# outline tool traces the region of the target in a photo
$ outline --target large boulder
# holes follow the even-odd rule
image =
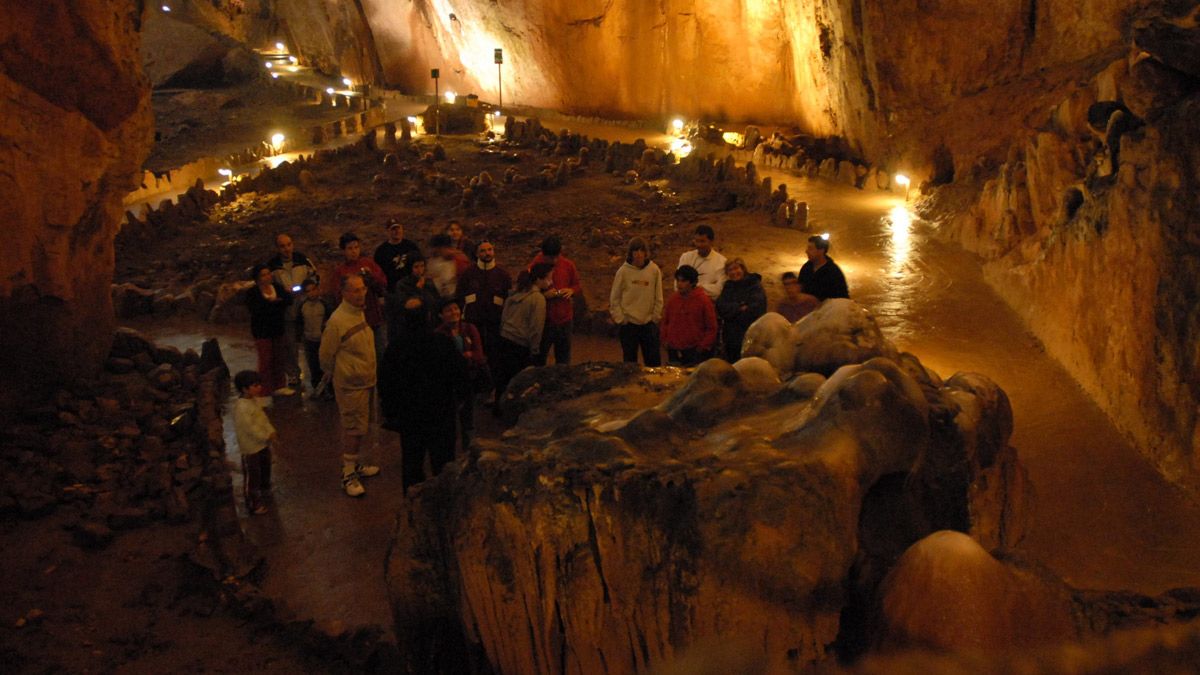
[[[0,223],[0,374],[0,408],[24,398],[24,392],[98,371],[108,353],[114,322],[110,292],[114,262],[113,241],[123,213],[122,198],[136,186],[153,138],[148,86],[142,74],[138,50],[142,5],[121,0],[97,0],[93,2],[5,2],[0,9],[0,127]]]
[[[419,672],[458,672],[485,664],[498,673],[630,672],[656,669],[695,647],[714,644],[751,646],[773,670],[829,659],[849,617],[864,616],[887,568],[911,544],[938,529],[970,530],[973,518],[1004,518],[971,510],[974,473],[992,468],[989,459],[1016,463],[1003,432],[1007,424],[986,419],[998,406],[974,398],[995,395],[980,376],[963,377],[942,386],[907,355],[900,363],[883,357],[841,367],[826,381],[818,375],[797,375],[806,397],[781,384],[769,362],[751,357],[733,365],[712,359],[690,373],[672,368],[649,370],[591,365],[526,370],[519,387],[509,389],[529,410],[501,442],[486,442],[411,493],[398,518],[386,575],[401,649]],[[974,430],[957,427],[963,407],[968,407]],[[572,379],[579,397],[559,398]]]
[[[743,343],[743,355],[765,358],[784,375],[796,372],[814,372],[829,375],[843,365],[862,362],[878,356],[896,359],[898,351],[883,335],[869,310],[849,299],[829,299],[817,309],[794,324],[789,324],[780,314],[768,313],[756,320],[748,330]]]
[[[1072,615],[1072,598],[1066,586],[1032,572],[1005,565],[994,558],[972,538],[959,532],[943,531],[930,535],[907,550],[881,586],[879,645],[889,649],[919,647],[959,651],[999,650],[1067,641],[1079,637]]]

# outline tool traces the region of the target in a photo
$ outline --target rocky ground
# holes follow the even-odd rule
[[[290,232],[298,248],[327,266],[338,263],[337,237],[346,230],[358,233],[369,251],[385,239],[383,223],[393,216],[406,222],[406,236],[423,246],[453,218],[461,219],[471,240],[492,239],[501,263],[515,270],[527,264],[545,235],[559,235],[566,255],[577,263],[586,288],[580,309],[605,309],[612,274],[622,262],[629,237],[646,237],[666,275],[672,271],[679,254],[688,248],[695,225],[708,222],[722,236],[768,223],[774,202],[761,184],[696,158],[671,170],[665,154],[632,143],[620,146],[542,131],[542,135],[519,145],[491,143],[475,136],[420,137],[412,145],[368,147],[361,144],[276,169],[225,188],[221,194],[196,190],[180,199],[178,205],[155,213],[126,227],[118,241],[115,300],[118,316],[187,313],[218,321],[241,321],[246,317],[237,306],[226,308],[252,264],[272,256],[276,233]],[[794,255],[801,255],[804,239],[798,231],[793,237]]]
[[[0,658],[11,672],[108,672],[122,667],[145,671],[238,671],[291,672],[308,668],[301,654],[245,619],[245,605],[235,602],[240,584],[259,562],[241,542],[221,437],[220,405],[228,382],[219,350],[211,343],[203,354],[153,345],[132,331],[119,332],[106,370],[95,380],[82,380],[47,401],[31,406],[0,437],[3,492],[0,496],[0,546],[5,552],[5,583],[0,595],[6,614],[0,618]]]

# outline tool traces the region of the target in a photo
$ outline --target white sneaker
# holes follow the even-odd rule
[[[285,386],[274,390],[273,395],[278,396],[292,396],[297,392],[293,389]]]
[[[374,477],[380,473],[380,467],[375,465],[365,464],[357,464],[355,467],[355,473],[364,478],[369,477]]]
[[[357,473],[343,474],[342,483],[346,495],[352,497],[359,497],[365,494],[365,489],[362,484]]]

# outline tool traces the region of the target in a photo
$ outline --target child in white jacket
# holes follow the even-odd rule
[[[262,407],[260,400],[266,393],[260,376],[256,371],[243,370],[234,377],[234,385],[240,395],[233,407],[234,428],[242,459],[245,494],[247,510],[255,516],[267,513],[263,498],[270,488],[271,446],[276,438],[276,432]]]
[[[616,273],[610,294],[610,314],[619,331],[619,336],[624,362],[637,363],[639,347],[645,366],[650,367],[661,366],[661,350],[658,325],[662,318],[663,308],[663,295],[661,270],[650,258],[648,246],[642,238],[633,238],[629,243],[626,260]]]

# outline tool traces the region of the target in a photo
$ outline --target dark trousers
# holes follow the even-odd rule
[[[726,323],[722,332],[723,344],[723,348],[726,360],[730,363],[734,363],[741,358],[742,347],[746,331],[744,328]]]
[[[405,491],[411,486],[423,482],[428,478],[438,475],[454,457],[456,439],[454,417],[450,415],[438,415],[417,421],[410,421],[404,424],[401,433],[402,463],[402,485]],[[427,477],[424,470],[425,458],[428,453],[432,473]]]
[[[544,327],[540,348],[540,353],[534,357],[534,364],[540,366],[546,365],[550,349],[554,348],[555,364],[570,364],[571,358],[571,344],[572,328],[571,323],[559,326],[553,326],[548,324]]]
[[[458,413],[458,419],[459,435],[461,443],[461,448],[465,452],[469,446],[473,438],[474,426],[474,419],[475,395],[472,391],[465,400],[459,404]]]
[[[260,502],[264,493],[270,490],[271,476],[271,451],[269,445],[256,453],[242,455],[244,490],[247,506],[253,510]]]
[[[676,349],[668,348],[667,350],[669,363],[676,364],[688,367],[697,365],[711,357],[711,352],[707,350],[701,350],[697,348]]]
[[[267,389],[268,393],[285,386],[287,382],[286,373],[286,348],[284,336],[278,336],[271,338],[264,338],[254,339],[257,352],[257,369],[264,385]]]
[[[637,363],[638,359],[638,350],[641,350],[644,365],[648,367],[656,367],[661,365],[661,352],[658,325],[652,322],[640,325],[627,323],[619,325],[618,334],[624,362]]]
[[[526,367],[532,364],[532,359],[528,348],[502,337],[498,340],[495,362],[496,371],[494,401],[498,404],[512,378]]]
[[[319,354],[320,344],[320,340],[304,340],[304,350],[309,373],[311,387],[315,390],[322,379],[324,374],[320,364]]]

